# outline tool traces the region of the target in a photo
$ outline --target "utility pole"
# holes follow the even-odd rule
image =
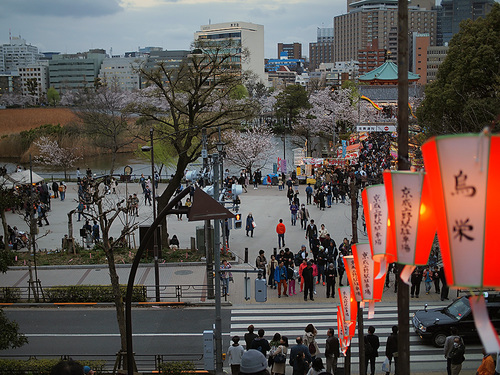
[[[409,170],[408,147],[408,71],[409,67],[408,54],[408,4],[407,0],[398,0],[398,117],[398,170]],[[409,286],[401,280],[400,276],[404,265],[398,263],[398,276],[397,280],[398,284],[398,324],[399,328],[398,339],[398,371],[399,375],[410,375],[410,364],[409,299]]]
[[[214,299],[214,286],[213,271],[214,273],[213,264],[213,250],[212,248],[213,240],[211,237],[211,224],[210,220],[204,220],[204,240],[205,246],[206,268],[207,290],[207,299]],[[207,139],[206,129],[204,127],[202,130],[202,150],[201,154],[203,159],[203,184],[205,187],[208,183],[208,162]]]
[[[221,294],[220,271],[220,219],[214,219],[214,235],[215,239],[214,248],[214,262],[216,271],[215,276],[215,310],[216,314],[215,325],[215,348],[216,370],[216,375],[223,374],[222,347],[222,332],[221,309]],[[213,159],[214,173],[213,189],[214,199],[218,201],[219,189],[219,155],[218,153],[212,155]]]
[[[159,249],[158,242],[157,233],[156,229],[153,238],[154,265],[155,277],[155,292],[156,302],[160,302],[160,292],[159,279],[160,281],[159,272]],[[152,185],[153,205],[153,223],[156,219],[156,192],[155,183],[156,185],[154,162],[154,150],[153,135],[154,131],[152,127],[150,130],[151,156]]]

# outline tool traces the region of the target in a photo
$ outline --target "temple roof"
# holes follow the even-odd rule
[[[397,65],[392,62],[393,61],[388,60],[383,64],[375,69],[359,77],[359,81],[370,81],[375,82],[379,81],[381,83],[397,82],[398,78],[398,70]],[[418,80],[421,76],[408,71],[408,79],[410,82]]]

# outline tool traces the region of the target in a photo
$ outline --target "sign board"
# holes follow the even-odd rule
[[[397,131],[397,127],[394,125],[359,125],[355,128],[357,128],[357,132],[393,132]]]

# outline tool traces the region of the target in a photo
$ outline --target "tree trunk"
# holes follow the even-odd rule
[[[4,234],[4,248],[5,250],[9,250],[8,241],[9,237],[7,220],[6,219],[5,210],[3,209],[1,210],[0,211],[0,217],[1,217]]]

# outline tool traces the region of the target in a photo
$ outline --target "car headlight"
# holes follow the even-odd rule
[[[426,327],[424,325],[420,323],[419,326],[419,330],[422,332],[426,332]]]

